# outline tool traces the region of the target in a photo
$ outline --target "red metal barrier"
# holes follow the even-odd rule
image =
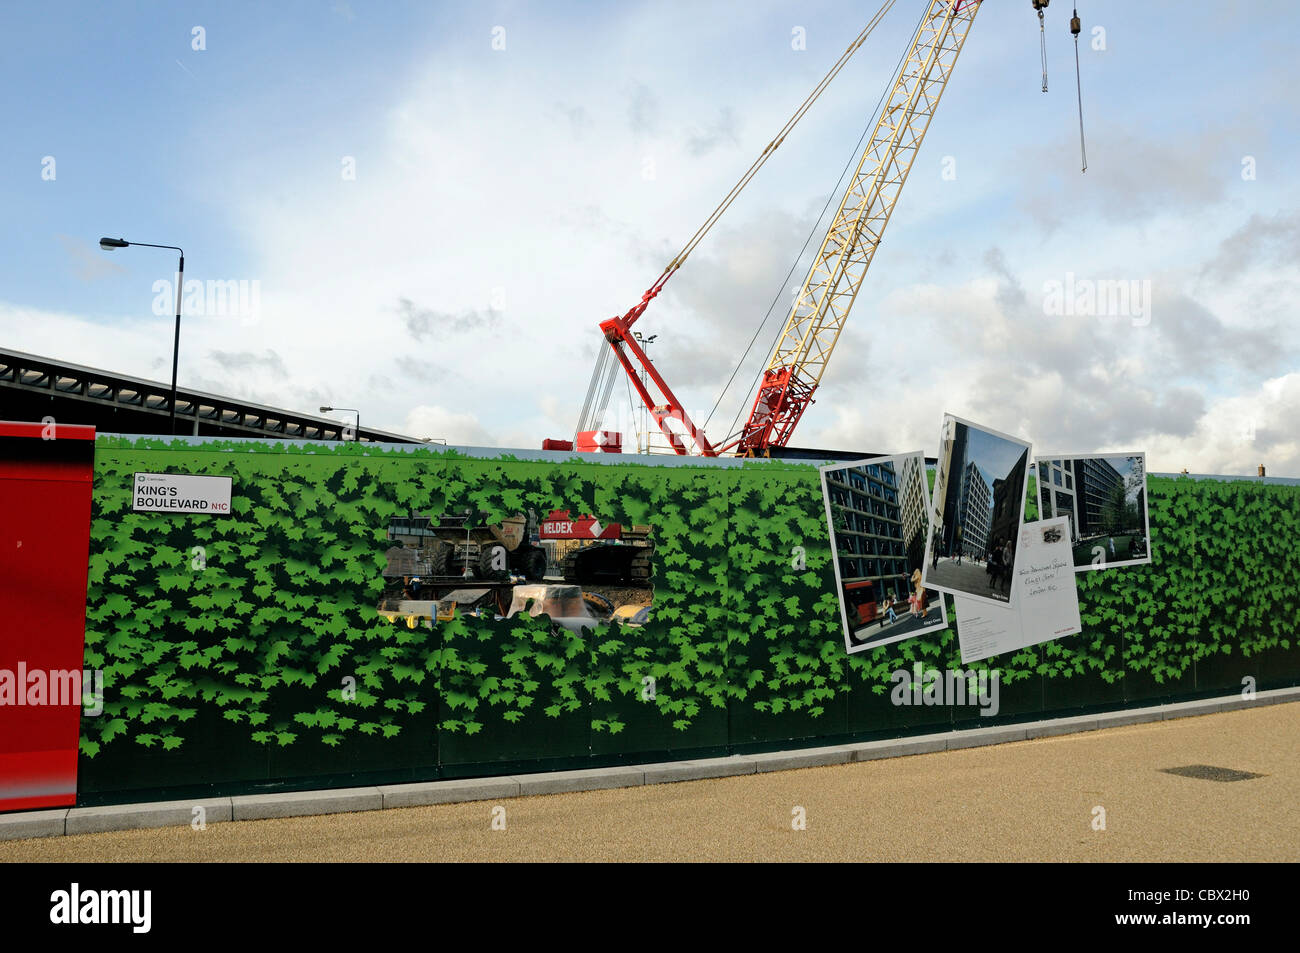
[[[0,811],[75,804],[83,657],[94,440],[94,427],[0,421]]]

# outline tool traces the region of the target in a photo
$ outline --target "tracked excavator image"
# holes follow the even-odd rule
[[[554,564],[558,564],[559,572],[565,582],[581,585],[648,586],[651,578],[653,545],[650,539],[652,528],[647,525],[635,525],[629,528],[616,523],[604,525],[591,516],[570,517],[569,511],[554,510],[541,524],[540,535],[543,544],[550,547]]]

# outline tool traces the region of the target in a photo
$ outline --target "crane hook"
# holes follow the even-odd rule
[[[1040,44],[1042,64],[1042,92],[1048,92],[1047,58],[1045,32],[1044,10],[1048,7],[1050,0],[1032,0],[1032,6],[1037,13],[1040,24]]]

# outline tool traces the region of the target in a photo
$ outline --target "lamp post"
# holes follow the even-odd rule
[[[319,409],[321,413],[326,413],[336,411],[351,412],[356,415],[356,430],[354,440],[359,442],[360,437],[359,410],[348,408],[325,406],[321,406]]]
[[[170,422],[172,435],[176,434],[177,371],[181,317],[184,259],[183,249],[178,246],[163,245],[137,242],[129,242],[125,240],[103,237],[99,240],[101,249],[108,251],[118,248],[124,248],[134,245],[138,246],[174,250],[179,253],[179,260],[177,276],[175,326],[170,404]]]

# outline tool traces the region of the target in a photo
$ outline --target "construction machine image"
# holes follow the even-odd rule
[[[490,524],[482,513],[467,509],[435,516],[426,512],[391,518],[387,527],[383,592],[377,610],[391,621],[445,621],[460,613],[507,617],[518,612],[521,593],[550,608],[537,610],[562,618],[609,619],[620,606],[646,607],[652,602],[652,526],[605,523],[589,515],[571,517],[569,511],[556,509],[539,522],[533,509]],[[571,604],[587,606],[582,612],[570,611]]]
[[[651,540],[652,527],[648,525],[634,525],[629,528],[617,523],[603,525],[589,514],[573,518],[567,510],[553,510],[540,524],[539,539],[550,555],[552,564],[566,583],[581,585],[598,585],[640,587],[649,585],[652,572],[653,544]]]
[[[537,543],[537,522],[533,510],[527,515],[517,514],[495,524],[484,524],[467,511],[457,514],[443,514],[437,517],[426,514],[391,518],[386,537],[392,545],[386,552],[387,564],[384,574],[386,580],[419,578],[423,584],[453,578],[459,580],[507,581],[513,576],[540,582],[547,573],[547,555]]]

